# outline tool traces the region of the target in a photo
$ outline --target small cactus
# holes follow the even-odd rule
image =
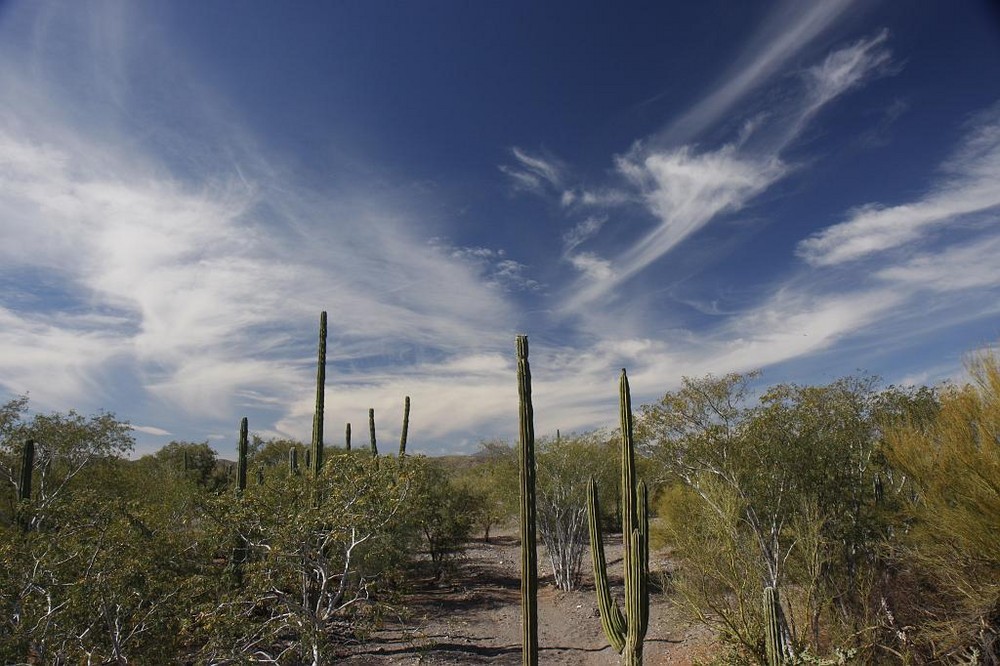
[[[351,448],[351,424],[346,422],[345,437],[345,450],[350,452]]]
[[[375,421],[374,408],[370,408],[369,413],[370,446],[372,457],[378,457],[378,452],[376,440],[376,434]]]
[[[624,614],[611,596],[600,526],[600,514],[597,482],[592,477],[588,493],[589,526],[595,582],[602,625],[606,636],[614,649],[622,655],[622,663],[628,666],[640,666],[643,661],[643,643],[648,626],[649,599],[648,586],[648,509],[645,484],[635,480],[633,428],[629,385],[626,372],[623,368],[620,380],[620,412],[622,447],[622,483],[623,556],[625,591],[625,603]]]
[[[781,612],[777,589],[771,586],[767,586],[764,591],[765,645],[768,666],[783,666],[785,652],[783,642],[780,619]]]
[[[296,475],[298,472],[298,450],[294,447],[289,449],[288,454],[289,475]]]
[[[538,625],[537,602],[538,579],[537,570],[535,479],[536,471],[534,451],[534,436],[530,365],[528,359],[528,336],[520,335],[516,339],[518,393],[519,397],[519,454],[521,566],[522,642],[522,666],[538,666]]]

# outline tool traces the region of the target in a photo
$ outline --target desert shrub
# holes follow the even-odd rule
[[[105,413],[86,418],[75,413],[39,415],[27,420],[15,409],[17,423],[0,444],[7,460],[23,438],[30,436],[37,441],[32,497],[21,508],[26,521],[0,526],[0,658],[5,663],[22,663],[36,658],[42,663],[169,663],[181,648],[180,637],[186,611],[201,589],[199,568],[205,561],[205,552],[192,537],[192,485],[182,481],[179,474],[163,477],[120,457],[132,447],[128,425]]]
[[[931,420],[911,420],[888,432],[887,456],[896,473],[907,522],[892,543],[897,586],[895,626],[904,650],[910,644],[925,659],[994,665],[1000,663],[1000,362],[994,354],[976,356],[968,367],[974,383],[942,392],[940,410]]]
[[[557,588],[565,590],[575,589],[579,583],[588,543],[587,508],[587,488],[591,478],[597,478],[602,488],[617,488],[618,468],[612,450],[607,444],[609,438],[605,432],[596,431],[588,434],[541,441],[537,444],[536,453],[537,476],[536,505],[538,533],[546,549]],[[615,503],[610,503],[612,512],[616,510]]]
[[[766,585],[782,589],[782,630],[791,659],[827,654],[843,647],[870,661],[884,656],[878,646],[884,644],[885,579],[882,546],[891,533],[894,517],[877,499],[876,486],[886,471],[879,454],[884,424],[905,412],[925,409],[934,396],[892,388],[880,390],[872,377],[847,378],[819,388],[780,384],[762,393],[754,405],[747,397],[751,375],[730,375],[721,378],[685,379],[682,388],[643,408],[638,427],[651,455],[662,467],[664,479],[673,481],[659,501],[659,538],[674,546],[682,560],[675,584],[692,616],[716,628],[737,659],[765,664],[761,596]]]
[[[407,508],[407,519],[418,531],[439,574],[447,561],[462,552],[472,532],[480,498],[467,485],[460,482],[454,473],[433,461],[428,461],[414,474],[412,499]]]
[[[283,663],[322,663],[331,645],[359,634],[377,618],[381,606],[390,596],[392,582],[403,564],[408,547],[406,518],[424,467],[421,458],[408,458],[404,466],[396,459],[332,452],[315,480],[277,472],[263,476],[263,483],[249,483],[242,496],[222,495],[207,506],[214,528],[209,535],[229,569],[229,586],[221,589],[218,598],[203,605],[192,628],[193,640],[202,643],[196,658],[210,662],[253,659]]]
[[[482,532],[484,541],[489,542],[491,531],[494,527],[506,524],[518,514],[518,477],[517,452],[506,443],[498,440],[489,440],[481,443],[478,451],[473,455],[473,466],[458,477],[458,482],[464,486],[467,491],[476,497],[473,507],[473,520],[477,529]]]

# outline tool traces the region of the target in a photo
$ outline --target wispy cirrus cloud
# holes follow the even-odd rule
[[[17,284],[0,296],[0,388],[9,393],[30,392],[35,407],[49,409],[116,407],[141,423],[143,434],[166,431],[201,440],[205,424],[231,424],[239,412],[252,409],[265,416],[253,425],[259,432],[304,437],[310,422],[293,407],[310,390],[317,312],[330,310],[331,364],[341,364],[342,373],[361,373],[399,355],[444,360],[507,342],[515,316],[506,292],[536,287],[524,264],[496,255],[485,273],[465,258],[427,243],[419,223],[419,204],[401,199],[390,183],[375,189],[341,172],[342,187],[325,191],[304,189],[272,159],[264,159],[235,114],[220,119],[217,101],[176,73],[185,69],[168,50],[127,38],[133,16],[91,17],[86,9],[60,16],[19,6],[37,40],[28,68],[0,48],[0,79],[8,92],[0,121],[0,279]],[[159,93],[171,123],[152,124],[149,132],[128,113],[137,80],[147,86],[170,85]],[[47,47],[54,33],[51,21],[93,28],[76,33],[64,46],[74,57],[55,57]],[[87,104],[114,112],[91,114],[68,92],[66,62],[75,62],[72,75],[88,82]],[[157,77],[141,78],[138,64],[157,68]],[[188,151],[191,136],[199,137],[200,147]],[[110,28],[122,39],[102,40]],[[184,424],[200,419],[196,432]]]
[[[778,4],[749,40],[731,67],[702,99],[670,124],[659,139],[664,144],[688,143],[703,130],[718,122],[734,108],[736,104],[759,88],[791,62],[793,58],[838,21],[856,2],[852,0],[832,0],[820,3],[803,3],[787,0]]]
[[[498,169],[509,177],[515,190],[541,195],[554,191],[559,192],[563,186],[565,166],[558,160],[550,156],[533,155],[518,147],[514,147],[509,150],[514,160],[514,165],[504,164],[499,165]]]
[[[1000,247],[1000,235],[994,234],[978,237],[975,241],[946,247],[939,251],[918,254],[899,263],[878,270],[875,274],[878,278],[912,289],[925,289],[937,292],[946,292],[1000,286],[1000,265],[996,260]],[[993,220],[1000,227],[1000,211]]]
[[[474,269],[487,284],[496,286],[504,290],[515,291],[535,291],[541,288],[540,283],[529,276],[529,267],[509,257],[505,249],[495,249],[478,246],[468,247],[453,246],[438,237],[430,240],[430,246]]]
[[[607,221],[607,216],[589,216],[577,224],[563,235],[563,240],[565,248],[565,252],[569,253],[576,249],[577,247],[596,235]]]
[[[798,254],[813,266],[831,266],[846,263],[920,241],[928,235],[949,225],[959,224],[968,216],[990,213],[995,221],[1000,202],[1000,191],[995,184],[1000,181],[1000,106],[995,106],[978,117],[954,154],[942,167],[941,176],[925,195],[910,202],[889,206],[871,203],[855,209],[846,221],[830,227],[802,241],[798,247]]]
[[[783,160],[782,155],[819,111],[842,95],[891,67],[892,59],[884,45],[888,33],[882,32],[831,52],[820,63],[800,73],[795,95],[788,96],[789,101],[765,115],[755,114],[742,128],[737,139],[714,149],[699,149],[690,145],[662,148],[660,141],[636,143],[630,151],[616,160],[617,171],[639,191],[648,210],[657,222],[627,248],[608,260],[611,271],[603,272],[601,280],[584,279],[568,302],[567,310],[576,310],[612,292],[619,284],[644,270],[712,221],[741,210],[757,197],[789,174],[794,168]],[[759,83],[763,78],[755,76],[747,79]]]

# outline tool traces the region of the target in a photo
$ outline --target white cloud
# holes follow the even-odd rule
[[[278,165],[266,162],[235,116],[219,118],[217,101],[176,73],[184,68],[155,47],[157,79],[179,84],[163,100],[182,100],[183,108],[159,110],[173,122],[191,122],[206,142],[189,152],[190,134],[111,113],[96,118],[78,111],[64,84],[63,62],[40,50],[30,67],[12,66],[13,56],[0,45],[0,80],[7,92],[0,123],[0,265],[17,275],[25,295],[6,292],[0,301],[0,386],[12,393],[30,392],[34,404],[51,409],[116,407],[140,411],[122,417],[164,423],[187,438],[183,424],[204,416],[210,424],[235,420],[236,409],[259,408],[301,436],[308,433],[309,415],[292,416],[294,403],[311,392],[316,317],[322,308],[330,312],[330,362],[359,377],[398,355],[444,359],[505,343],[515,317],[506,290],[536,288],[523,265],[498,253],[488,258],[492,269],[485,275],[466,258],[426,243],[419,207],[401,199],[389,183],[380,189],[341,173],[342,189],[305,190]],[[105,44],[97,39],[73,43],[88,77],[101,77],[99,62],[136,63],[135,53],[100,53]],[[109,98],[128,101],[130,76],[92,86],[97,108]],[[34,275],[58,286],[58,304],[42,293]],[[137,46],[112,40],[111,51]],[[257,422],[260,432],[275,429]]]
[[[889,37],[888,30],[883,30],[873,36],[831,53],[819,64],[806,69],[805,76],[813,107],[818,107],[852,89],[890,65],[892,56],[888,50],[882,47]]]
[[[784,103],[765,114],[758,113],[745,122],[736,141],[714,149],[696,149],[690,145],[664,149],[662,138],[654,142],[637,142],[627,154],[616,159],[617,170],[639,191],[648,210],[655,216],[657,223],[611,260],[603,281],[589,280],[581,284],[567,302],[566,311],[576,311],[612,291],[620,284],[645,269],[720,216],[737,212],[793,170],[780,156],[819,110],[880,72],[888,71],[891,61],[889,53],[883,46],[889,35],[883,32],[831,52],[817,65],[806,70],[801,80],[805,88]],[[834,15],[816,13],[800,35],[804,36]],[[763,69],[734,79],[759,85],[763,80]],[[778,51],[771,54],[782,63],[790,51],[778,57]],[[762,63],[754,61],[745,66],[750,69]],[[737,86],[740,96],[750,91]],[[796,50],[805,44],[797,43]]]
[[[430,241],[430,246],[439,250],[470,267],[478,273],[487,285],[494,286],[505,291],[535,291],[541,288],[540,284],[528,275],[528,266],[508,257],[505,250],[478,246],[466,247],[456,247],[439,238],[435,238]]]
[[[602,216],[590,216],[577,224],[563,235],[563,241],[565,248],[565,252],[571,252],[588,240],[596,235],[607,221],[607,218]]]
[[[715,361],[722,367],[743,370],[763,367],[825,349],[845,337],[856,333],[877,321],[905,301],[906,296],[892,289],[859,289],[852,293],[826,294],[809,289],[781,289],[760,305],[740,315],[730,318],[719,332],[720,352]]]
[[[584,274],[590,279],[599,282],[610,280],[614,278],[614,272],[609,261],[603,259],[592,253],[582,252],[574,254],[568,256],[568,259],[573,266]]]
[[[769,16],[749,40],[746,47],[735,60],[732,67],[708,94],[670,125],[662,138],[666,141],[674,144],[690,141],[701,131],[717,122],[732,111],[737,103],[762,85],[826,30],[837,22],[853,4],[855,0],[829,0],[825,2],[809,3],[786,0],[775,7]]]
[[[47,314],[21,314],[0,305],[0,385],[13,394],[30,393],[34,405],[47,409],[61,409],[83,396],[106,396],[105,380],[110,366],[129,356],[132,352],[125,321],[117,318],[61,313],[58,317]]]
[[[131,429],[148,435],[157,436],[169,436],[173,434],[166,430],[154,426],[132,425]]]
[[[1000,234],[985,238],[980,238],[973,242],[949,247],[935,253],[926,253],[915,256],[899,264],[882,269],[876,273],[876,277],[907,287],[928,289],[933,291],[944,292],[1000,286],[1000,264],[996,261],[1000,253]],[[1000,211],[993,220],[1000,227]]]
[[[868,204],[853,211],[848,220],[828,228],[802,241],[798,248],[798,254],[813,266],[829,266],[848,262],[922,240],[930,232],[961,221],[961,217],[992,211],[1000,206],[1000,189],[996,185],[1000,180],[1000,107],[995,107],[978,119],[958,150],[944,165],[942,177],[926,195],[910,202],[887,207],[879,204]]]
[[[518,147],[512,147],[511,152],[517,164],[513,166],[499,165],[498,169],[512,179],[515,189],[539,195],[546,194],[550,189],[557,190],[562,188],[564,167],[556,158],[532,155]]]

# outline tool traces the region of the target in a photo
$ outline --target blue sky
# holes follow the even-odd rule
[[[330,312],[326,440],[339,444],[345,421],[364,433],[368,407],[375,407],[381,442],[398,439],[403,397],[412,396],[411,447],[424,453],[471,452],[479,440],[516,434],[515,334],[530,335],[537,433],[614,426],[618,368],[628,367],[635,405],[651,401],[689,376],[764,369],[763,382],[823,383],[863,369],[894,383],[934,383],[961,376],[964,355],[997,342],[1000,323],[1000,10],[989,2],[900,3],[859,0],[688,3],[442,2],[4,2],[0,11],[0,398],[28,393],[35,410],[110,410],[135,425],[139,454],[174,440],[208,441],[228,454],[243,415],[262,436],[309,437],[318,313]]]

